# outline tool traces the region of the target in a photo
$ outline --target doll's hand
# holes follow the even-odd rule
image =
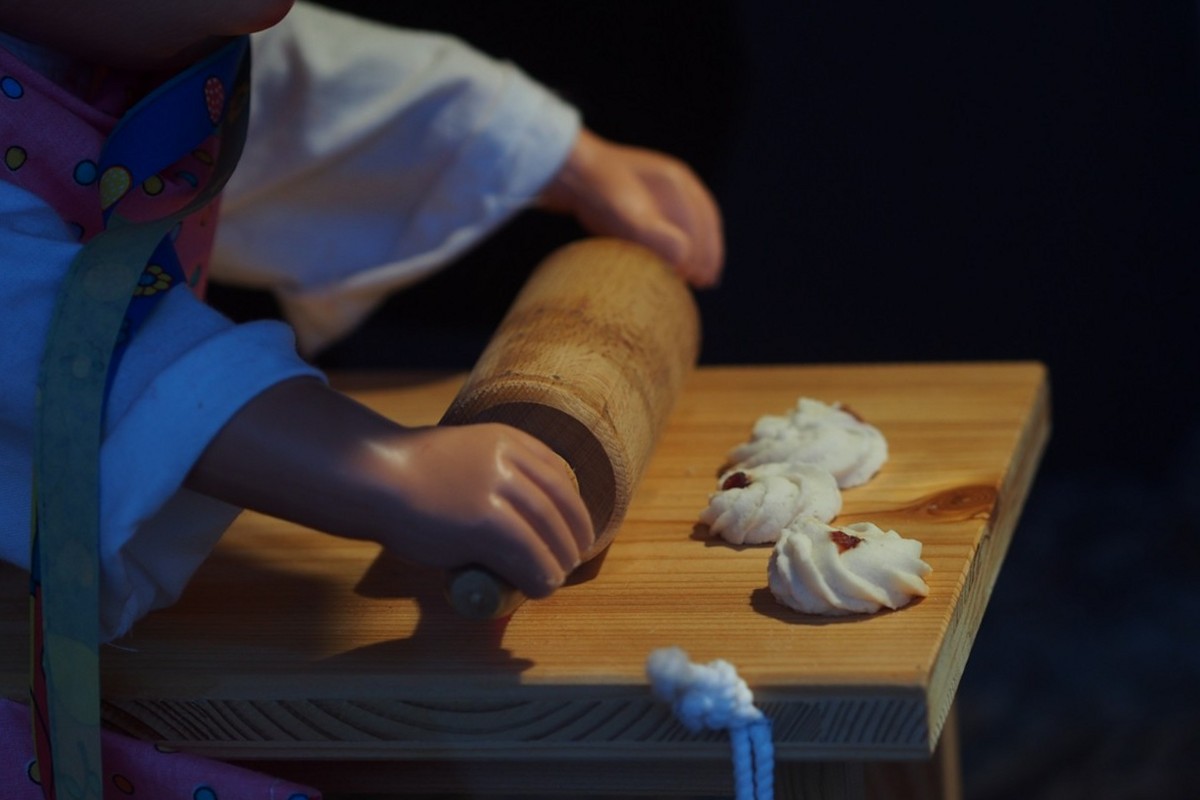
[[[366,460],[366,472],[382,477],[384,491],[397,494],[395,526],[381,532],[379,541],[398,555],[434,567],[452,568],[474,563],[484,565],[531,597],[545,597],[561,584],[593,542],[593,528],[568,464],[540,441],[517,429],[499,423],[412,429],[372,448]]]
[[[701,288],[716,284],[723,266],[724,246],[720,213],[711,194],[687,165],[672,157],[659,152],[611,143],[584,129],[564,165],[543,191],[540,202],[549,210],[570,213],[591,233],[625,238],[647,246],[669,262],[690,283]]]
[[[340,536],[378,541],[400,557],[433,567],[459,567],[474,563],[488,567],[530,597],[544,597],[559,585],[593,542],[592,524],[567,463],[540,441],[516,428],[495,424],[437,428],[404,428],[311,378],[282,381],[248,402],[212,440],[188,477],[187,487],[237,505]]]

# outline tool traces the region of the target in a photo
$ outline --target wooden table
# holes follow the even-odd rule
[[[689,735],[648,692],[644,659],[656,647],[679,645],[697,662],[723,658],[735,665],[774,724],[779,796],[862,797],[915,780],[914,794],[956,796],[954,732],[944,732],[960,677],[1047,437],[1050,414],[1046,376],[1040,364],[993,364],[703,368],[691,375],[613,546],[548,600],[526,603],[507,621],[474,623],[452,615],[441,596],[441,575],[398,563],[369,543],[345,541],[247,512],[231,529],[175,607],[147,617],[129,637],[103,651],[104,718],[127,733],[306,781],[330,793],[456,792],[582,797],[587,794],[710,795],[731,793],[730,758],[726,734]],[[776,603],[765,586],[769,548],[724,546],[706,538],[696,524],[726,450],[745,438],[758,415],[784,412],[802,395],[849,404],[886,434],[892,457],[874,481],[844,493],[843,521],[869,520],[924,542],[924,557],[932,566],[929,597],[897,612],[839,619],[803,617]],[[413,424],[436,422],[463,376],[341,376],[341,386],[387,414]],[[9,567],[0,572],[0,688],[7,697],[23,698],[27,663],[24,576]]]

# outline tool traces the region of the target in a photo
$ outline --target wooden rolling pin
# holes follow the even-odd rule
[[[585,561],[601,553],[613,540],[683,382],[698,357],[700,337],[699,315],[690,290],[656,254],[641,246],[621,240],[597,238],[580,241],[555,251],[533,271],[440,423],[450,425],[489,422],[508,423],[542,440],[571,465],[596,533],[595,545],[583,556]],[[524,598],[515,588],[482,568],[465,568],[449,575],[446,595],[457,612],[476,619],[507,616]]]

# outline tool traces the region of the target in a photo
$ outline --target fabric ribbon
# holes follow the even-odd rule
[[[124,116],[107,140],[99,164],[99,193],[105,229],[86,243],[73,261],[58,296],[42,359],[37,392],[31,542],[31,706],[39,775],[46,800],[101,800],[103,794],[100,737],[99,620],[99,460],[106,389],[124,348],[163,293],[143,291],[148,282],[185,282],[169,236],[183,219],[216,198],[241,154],[248,117],[249,40],[240,36],[149,94]],[[122,198],[213,136],[220,138],[212,179],[182,208],[158,219],[130,221],[119,215]]]

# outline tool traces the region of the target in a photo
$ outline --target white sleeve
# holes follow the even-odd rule
[[[313,353],[351,330],[389,293],[420,278],[462,253],[531,201],[560,168],[579,132],[579,114],[510,64],[491,60],[446,35],[399,30],[300,2],[282,23],[253,37],[254,76],[250,127],[245,154],[226,191],[212,269],[215,279],[273,290],[296,329],[302,352]]]
[[[239,509],[181,488],[186,476],[208,442],[242,405],[268,387],[290,377],[319,374],[297,356],[291,331],[283,323],[265,322],[236,326],[181,288],[168,292],[129,344],[113,379],[107,402],[100,468],[101,630],[105,640],[121,634],[146,612],[172,603]],[[35,384],[56,293],[79,246],[55,212],[40,199],[8,182],[0,182],[0,309],[0,336],[5,343],[0,349],[0,558],[28,569]]]

